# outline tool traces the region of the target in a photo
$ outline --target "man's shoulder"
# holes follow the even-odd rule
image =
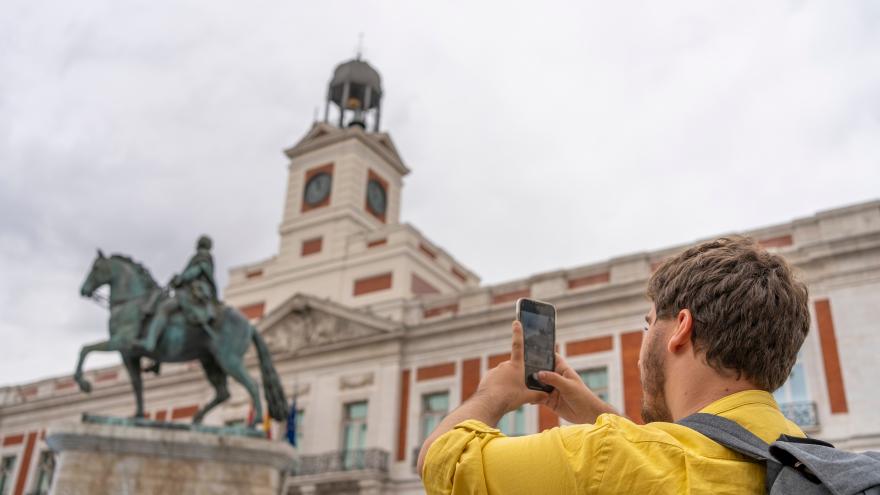
[[[731,451],[689,428],[679,424],[664,422],[655,422],[644,424],[638,424],[625,417],[612,414],[602,414],[593,426],[582,433],[602,436],[602,444],[610,446],[618,452],[630,451],[661,451],[672,457],[687,455],[725,459],[738,459],[740,455]],[[573,430],[567,436],[579,434]]]

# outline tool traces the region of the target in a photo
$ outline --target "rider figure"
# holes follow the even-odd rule
[[[170,284],[175,289],[175,297],[164,300],[158,308],[155,316],[150,323],[145,337],[139,343],[147,353],[154,351],[162,330],[163,330],[171,313],[180,308],[188,321],[205,329],[209,336],[213,337],[211,326],[215,318],[215,306],[218,302],[216,286],[214,279],[214,266],[211,254],[212,241],[208,236],[202,235],[197,242],[197,252],[190,260],[182,273],[173,277]]]

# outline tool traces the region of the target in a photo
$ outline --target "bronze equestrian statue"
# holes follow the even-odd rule
[[[259,360],[263,387],[270,417],[278,421],[286,420],[288,412],[283,390],[266,344],[244,315],[219,301],[213,277],[213,261],[210,254],[211,240],[204,235],[197,242],[197,251],[183,272],[172,279],[173,295],[159,286],[146,268],[126,256],[114,255],[106,258],[100,250],[80,290],[83,296],[91,298],[100,286],[110,285],[109,340],[85,346],[81,349],[74,377],[81,390],[88,393],[92,385],[81,375],[85,358],[92,351],[119,351],[130,378],[136,397],[135,419],[144,417],[141,359],[148,358],[154,361],[152,370],[158,372],[159,363],[199,360],[209,381],[215,390],[215,398],[200,409],[193,418],[193,424],[199,424],[210,410],[228,399],[227,374],[244,386],[250,397],[255,413],[249,426],[254,427],[263,417],[258,388],[246,370],[244,356],[250,344],[254,344]]]

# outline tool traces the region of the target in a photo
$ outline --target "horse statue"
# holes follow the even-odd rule
[[[95,351],[120,353],[134,390],[136,402],[135,418],[144,418],[144,413],[141,359],[145,357],[154,360],[154,370],[158,370],[159,363],[199,360],[208,380],[215,390],[215,397],[195,414],[192,424],[200,424],[207,413],[230,397],[227,385],[227,375],[239,382],[248,391],[255,413],[248,427],[254,427],[263,417],[258,388],[245,368],[244,356],[251,342],[256,348],[269,416],[278,421],[286,420],[288,412],[283,390],[266,345],[259,333],[239,311],[224,304],[218,311],[213,331],[210,335],[204,327],[190,321],[179,311],[171,314],[153,351],[147,351],[134,343],[152,320],[154,308],[171,295],[157,284],[146,268],[126,256],[114,255],[107,257],[100,250],[79,292],[85,297],[96,297],[95,290],[109,284],[110,294],[109,340],[82,347],[73,378],[83,392],[90,393],[91,385],[83,376],[82,367],[88,354]]]

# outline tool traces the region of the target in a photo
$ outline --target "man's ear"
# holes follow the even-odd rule
[[[693,324],[693,317],[689,309],[682,309],[676,316],[674,326],[667,344],[667,350],[671,353],[677,353],[688,348],[692,344],[691,339]]]

